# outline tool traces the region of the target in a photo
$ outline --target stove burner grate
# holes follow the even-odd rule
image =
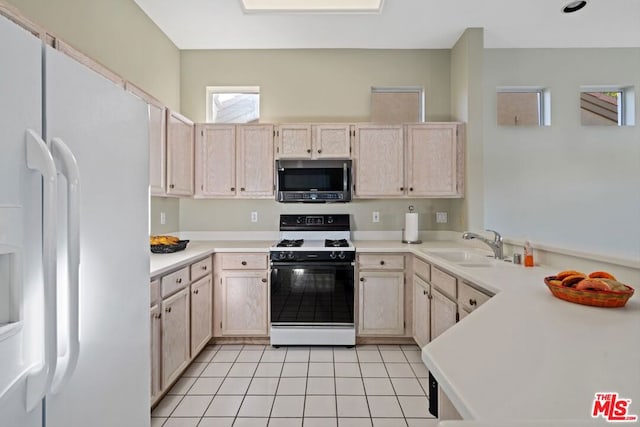
[[[346,239],[325,239],[325,247],[348,247],[349,245]]]
[[[284,239],[277,243],[276,247],[300,247],[303,245],[304,241],[303,239]]]

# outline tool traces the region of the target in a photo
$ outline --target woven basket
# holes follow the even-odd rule
[[[189,240],[179,240],[176,244],[170,245],[150,245],[150,249],[152,253],[160,254],[163,253],[172,253],[183,250],[185,249]]]
[[[554,276],[549,276],[544,279],[547,286],[553,295],[560,299],[579,304],[602,307],[623,307],[634,292],[634,289],[626,285],[627,290],[623,291],[606,291],[584,290],[577,290],[573,288],[561,286],[549,282],[557,278]]]

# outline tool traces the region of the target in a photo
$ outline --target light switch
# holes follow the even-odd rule
[[[161,225],[165,225],[166,223],[166,213],[164,212],[160,212],[160,223]]]
[[[381,222],[380,221],[380,213],[378,211],[374,211],[372,214],[372,222],[377,223]]]
[[[436,222],[439,223],[447,223],[448,221],[448,216],[447,212],[436,212]]]
[[[256,211],[252,211],[251,214],[251,222],[256,223],[258,222],[258,212]]]

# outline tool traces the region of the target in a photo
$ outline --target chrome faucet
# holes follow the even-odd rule
[[[485,230],[494,234],[493,240],[484,237],[478,234],[474,233],[468,231],[463,233],[462,238],[466,240],[477,239],[483,242],[489,246],[493,250],[494,254],[494,258],[499,259],[503,259],[503,240],[501,235],[497,232],[493,230]]]

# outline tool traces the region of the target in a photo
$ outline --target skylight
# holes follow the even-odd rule
[[[382,8],[383,0],[241,0],[242,6],[246,13],[280,13],[284,12],[305,13],[379,13]]]

